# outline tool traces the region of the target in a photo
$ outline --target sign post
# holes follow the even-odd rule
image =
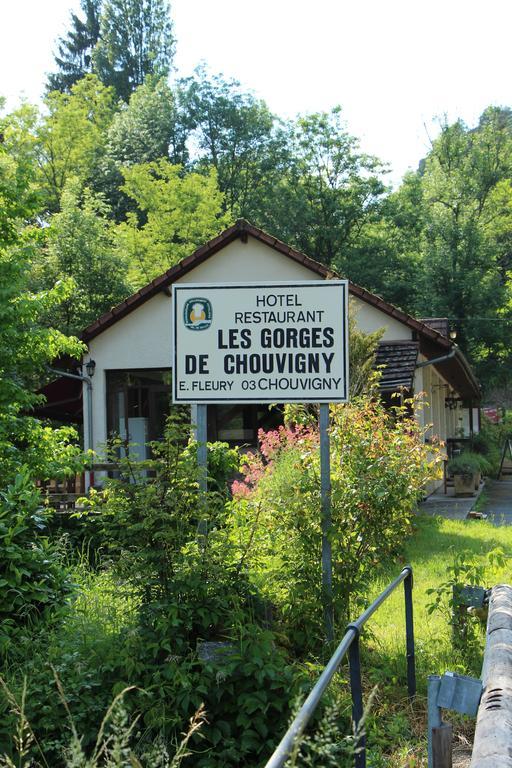
[[[319,408],[320,459],[321,479],[322,549],[322,589],[324,620],[327,641],[332,642],[334,638],[334,623],[332,593],[332,547],[330,539],[330,531],[332,527],[331,496],[330,461],[329,420],[329,403],[320,403]]]
[[[327,640],[333,640],[331,525],[330,460],[328,427],[330,402],[348,402],[348,282],[343,280],[214,284],[173,284],[173,403],[197,404],[198,463],[200,470],[200,488],[206,491],[206,404],[299,403],[320,403],[321,508],[322,520],[322,590]]]
[[[197,404],[197,422],[196,426],[197,438],[197,460],[199,472],[199,487],[202,492],[207,492],[207,404]]]

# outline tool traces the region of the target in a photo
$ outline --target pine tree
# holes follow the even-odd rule
[[[47,85],[48,91],[57,90],[63,92],[69,92],[72,86],[86,74],[93,72],[92,52],[99,38],[100,30],[100,19],[102,0],[81,0],[81,7],[85,17],[83,21],[76,13],[71,13],[71,29],[65,36],[60,38],[58,42],[58,55],[55,55],[55,60],[58,67],[58,72],[49,75]]]

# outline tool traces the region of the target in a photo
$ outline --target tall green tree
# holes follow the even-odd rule
[[[188,133],[181,118],[175,95],[165,79],[148,76],[143,84],[136,89],[131,96],[129,103],[116,114],[108,131],[107,154],[118,166],[150,162],[163,158],[169,159],[172,164],[185,164],[189,158],[186,143]]]
[[[69,178],[77,177],[84,183],[92,180],[99,172],[105,151],[108,128],[112,121],[115,110],[114,94],[112,89],[103,85],[96,75],[87,75],[72,86],[69,93],[51,92],[44,101],[48,111],[42,120],[37,131],[41,180],[41,187],[45,194],[48,210],[53,211],[59,210],[61,195]]]
[[[67,33],[58,40],[57,45],[58,53],[54,56],[58,71],[48,76],[47,91],[57,90],[63,92],[69,92],[72,86],[85,75],[93,71],[92,52],[99,38],[100,30],[100,19],[102,0],[81,0],[80,5],[84,18],[80,18],[76,13],[71,12],[71,27]]]
[[[54,605],[61,602],[70,589],[70,580],[59,559],[58,549],[49,540],[46,525],[49,514],[44,508],[35,481],[65,476],[79,469],[78,449],[75,432],[71,428],[54,429],[33,417],[30,412],[41,399],[35,392],[49,362],[59,354],[80,355],[82,348],[78,340],[68,338],[58,331],[44,325],[41,317],[53,309],[67,292],[68,286],[61,284],[48,291],[35,294],[28,290],[30,230],[23,229],[36,210],[37,202],[31,191],[37,165],[27,162],[29,155],[16,140],[17,121],[7,118],[1,120],[4,141],[0,142],[0,410],[0,580],[2,587],[0,602],[0,649],[4,652],[29,622],[33,624]]]
[[[45,231],[45,243],[42,254],[33,266],[32,282],[40,288],[48,288],[57,283],[71,281],[72,287],[46,319],[48,324],[52,324],[65,334],[78,334],[89,324],[121,301],[132,292],[126,278],[127,263],[114,247],[113,227],[109,219],[109,211],[103,200],[87,189],[83,190],[78,179],[72,178],[67,183],[61,198],[61,210],[52,216],[49,227]]]
[[[167,0],[104,0],[100,23],[100,35],[93,52],[93,69],[99,76],[103,83],[114,88],[118,96],[127,101],[134,90],[143,83],[147,75],[167,76],[171,70],[174,47],[174,39],[169,7]]]
[[[220,75],[210,75],[205,67],[199,67],[191,78],[180,81],[180,99],[183,111],[182,118],[185,130],[191,130],[195,154],[194,159],[196,167],[214,167],[217,173],[219,186],[224,195],[224,205],[233,218],[242,217],[257,221],[261,218],[260,213],[264,204],[264,190],[276,183],[282,163],[280,159],[284,146],[277,121],[264,102],[255,98],[253,94],[243,91],[238,81],[225,79]]]
[[[378,216],[385,189],[382,177],[384,167],[377,159],[361,152],[356,139],[348,133],[341,116],[341,110],[338,106],[330,112],[304,116],[288,126],[288,157],[279,181],[270,192],[268,210],[268,228],[287,242],[292,243],[318,261],[335,266],[343,274],[348,274],[351,266],[350,251],[358,241],[364,228]]]
[[[37,109],[25,103],[13,112],[0,117],[0,244],[4,246],[9,244],[17,238],[20,226],[30,220],[38,213],[42,203],[42,196],[37,184],[37,142],[35,132],[38,116]],[[4,106],[4,100],[0,99],[0,112]]]
[[[507,243],[499,244],[496,227],[497,196],[500,182],[510,185],[512,177],[512,134],[509,123],[503,122],[500,110],[488,110],[477,130],[470,130],[460,121],[450,125],[445,124],[426,161],[422,184],[427,205],[423,245],[425,280],[422,307],[437,314],[450,316],[453,325],[457,328],[461,345],[469,352],[486,378],[503,375],[495,368],[500,356],[498,352],[505,338],[509,338],[512,325],[499,319],[500,310],[506,302],[506,276],[510,260]]]
[[[401,306],[420,316],[446,316],[458,334],[458,342],[475,365],[485,389],[505,380],[512,360],[511,321],[506,309],[509,300],[512,245],[510,237],[510,212],[512,181],[512,122],[509,109],[489,108],[483,114],[477,126],[471,129],[459,120],[452,124],[443,123],[438,137],[416,173],[408,174],[399,190],[387,198],[379,228],[390,236],[386,244],[394,251],[389,265],[405,265],[408,269],[397,272],[403,285]],[[393,292],[384,279],[382,293],[388,299]],[[401,278],[406,278],[409,270],[410,286]]]
[[[127,221],[118,225],[116,232],[117,243],[121,253],[126,255],[130,264],[129,278],[138,288],[176,263],[219,232],[228,224],[228,219],[223,212],[223,197],[218,187],[216,172],[212,168],[207,175],[194,172],[183,174],[181,166],[173,165],[166,160],[123,168],[125,193],[136,202],[138,212],[128,214]]]
[[[67,450],[64,436],[46,428],[30,416],[30,410],[39,400],[35,392],[47,363],[61,353],[76,355],[81,353],[81,345],[75,340],[67,338],[59,331],[46,327],[42,321],[42,316],[50,312],[69,290],[69,286],[62,283],[46,292],[32,293],[28,290],[32,229],[26,226],[38,209],[38,199],[33,195],[32,188],[37,175],[35,157],[29,162],[30,153],[20,150],[18,117],[8,116],[0,121],[4,141],[0,143],[0,339],[0,465],[2,469],[0,479],[0,499],[7,484],[15,481],[16,475],[22,471],[31,478],[49,476]]]
[[[117,221],[123,220],[128,212],[134,210],[134,204],[121,189],[124,182],[121,167],[164,159],[169,159],[171,163],[184,165],[188,159],[187,141],[188,133],[183,123],[175,95],[164,78],[148,76],[143,84],[134,91],[128,104],[123,106],[115,115],[107,135],[106,151],[102,163],[102,172],[96,179],[95,188],[104,194]]]
[[[421,245],[425,223],[423,214],[424,206],[422,182],[421,175],[410,172],[405,175],[401,187],[396,191],[386,196],[362,228],[348,251],[345,260],[344,274],[354,282],[383,297],[393,304],[411,313],[415,312],[424,291],[423,266]]]

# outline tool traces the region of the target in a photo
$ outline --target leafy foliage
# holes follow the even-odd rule
[[[0,143],[0,248],[9,245],[17,240],[21,224],[29,220],[38,212],[40,205],[40,191],[36,186],[36,143],[34,135],[34,128],[37,118],[36,110],[25,103],[12,113],[0,118],[0,132],[2,139]],[[0,110],[4,101],[0,98]]]
[[[220,75],[210,75],[205,67],[197,67],[193,77],[180,81],[179,97],[183,113],[183,121],[191,133],[197,152],[194,165],[203,169],[212,167],[216,170],[220,189],[224,196],[224,205],[232,218],[245,217],[258,219],[266,204],[261,198],[262,187],[268,193],[278,180],[284,146],[275,119],[264,102],[258,100],[249,92],[243,92],[237,80],[226,80]]]
[[[347,406],[331,406],[331,422],[332,542],[334,582],[334,599],[337,622],[347,622],[351,603],[363,592],[374,569],[398,549],[409,532],[414,506],[427,480],[437,474],[436,466],[440,459],[423,444],[416,420],[408,416],[406,407],[395,409],[395,413],[386,412],[378,402],[360,398]],[[279,608],[284,627],[298,649],[310,648],[321,642],[322,633],[320,481],[318,434],[315,428],[297,426],[260,435],[260,453],[246,457],[246,481],[234,486],[233,539],[247,548],[247,558],[252,576],[261,592]]]
[[[106,155],[104,159],[102,176],[98,178],[97,185],[105,195],[109,202],[116,220],[121,222],[128,211],[133,211],[136,207],[132,200],[128,198],[121,188],[123,183],[122,167],[152,162],[164,158],[175,164],[184,164],[188,159],[187,139],[188,133],[180,115],[177,97],[164,78],[148,77],[133,93],[127,105],[122,105],[116,114],[108,131]]]
[[[227,222],[222,213],[222,195],[218,189],[216,174],[213,169],[206,175],[195,173],[182,174],[181,166],[173,165],[162,159],[158,161],[122,168],[125,181],[123,189],[128,196],[136,201],[139,212],[146,222],[141,227],[137,214],[129,214],[126,222],[119,225],[116,234],[119,250],[128,257],[132,267],[129,277],[131,282],[138,286],[145,283],[175,264],[220,231]]]
[[[9,141],[0,147],[0,171],[3,184],[2,192],[5,202],[0,233],[0,464],[2,471],[0,482],[0,578],[2,599],[0,603],[1,626],[0,647],[4,651],[16,630],[45,613],[46,609],[64,601],[69,588],[69,581],[55,545],[49,541],[46,528],[48,515],[41,509],[42,500],[34,481],[71,473],[76,467],[78,450],[74,444],[74,429],[53,430],[28,414],[41,399],[34,392],[47,363],[62,352],[77,356],[82,350],[79,342],[43,325],[41,318],[64,298],[70,287],[62,284],[48,291],[35,294],[27,292],[28,236],[24,245],[17,241],[22,220],[33,212],[34,199],[29,190],[33,178],[24,148],[20,147],[19,136],[11,123],[8,127]]]
[[[117,641],[117,652],[104,668],[104,686],[115,680],[128,680],[146,691],[134,702],[147,727],[175,734],[182,724],[204,702],[209,724],[201,730],[200,754],[195,755],[195,766],[238,765],[264,755],[286,723],[290,693],[297,675],[276,643],[276,636],[264,627],[265,605],[246,577],[240,555],[230,543],[223,492],[212,490],[206,498],[199,496],[194,458],[182,442],[183,427],[171,416],[163,445],[154,446],[155,458],[138,468],[127,459],[118,460],[124,480],[111,480],[103,491],[91,492],[86,504],[92,525],[98,527],[104,555],[111,562],[118,585],[132,596],[137,606],[130,633]],[[233,465],[236,454],[219,445],[210,452],[218,457],[214,468],[219,489],[224,475]],[[156,474],[150,481],[140,473],[149,469]],[[64,683],[68,673],[60,667]],[[200,746],[193,739],[192,748]]]
[[[458,334],[458,342],[474,363],[486,386],[503,386],[507,379],[510,330],[506,308],[510,291],[510,251],[507,231],[512,155],[512,138],[510,113],[499,108],[489,108],[483,114],[477,127],[471,129],[459,120],[452,124],[441,123],[439,135],[417,173],[407,175],[401,189],[388,200],[386,229],[391,233],[401,262],[405,259],[417,268],[408,286],[404,283],[401,290],[402,301],[411,311],[424,316],[446,316]]]
[[[112,120],[114,112],[113,90],[103,85],[96,75],[88,75],[72,86],[69,93],[50,92],[45,100],[48,111],[37,130],[41,186],[45,193],[49,209],[55,211],[59,210],[62,193],[70,177],[76,177],[83,183],[90,181],[95,175],[101,162],[101,158],[105,150],[106,132]]]
[[[78,334],[88,325],[131,293],[131,288],[126,279],[126,262],[115,252],[113,231],[108,216],[109,211],[103,200],[87,189],[82,190],[79,180],[71,177],[64,188],[61,199],[61,210],[52,217],[50,226],[45,230],[44,254],[31,275],[33,283],[46,289],[57,283],[69,283],[71,288],[47,318],[47,323],[52,323],[64,333]]]
[[[293,134],[294,156],[298,159],[294,171],[298,184],[294,186],[294,193],[301,199],[296,212],[305,217],[298,235],[300,246],[303,250],[324,263],[333,264],[345,275],[349,258],[346,263],[339,261],[354,237],[374,211],[385,188],[379,176],[383,169],[378,159],[359,153],[357,140],[348,134],[341,120],[341,108],[334,108],[330,114],[317,114],[300,118]]]
[[[100,725],[92,755],[88,755],[84,749],[83,740],[79,735],[66,696],[59,678],[55,673],[55,680],[61,702],[69,721],[70,741],[62,750],[65,768],[147,768],[179,768],[185,758],[189,756],[188,745],[189,740],[201,727],[204,722],[204,711],[201,707],[190,720],[188,731],[184,734],[181,742],[177,746],[173,758],[169,753],[165,744],[157,740],[150,746],[136,753],[132,746],[135,739],[134,731],[137,724],[137,719],[130,723],[123,699],[132,689],[128,688],[118,694],[110,705]],[[19,701],[5,683],[0,679],[4,694],[17,721],[11,754],[0,755],[0,767],[5,768],[41,768],[49,765],[50,755],[43,752],[26,714],[26,699],[27,687],[25,682]],[[38,757],[34,760],[33,754],[34,748]]]
[[[47,609],[62,603],[72,586],[67,570],[63,567],[58,549],[50,541],[47,534],[48,512],[41,508],[41,500],[28,471],[24,470],[17,475],[13,483],[0,492],[0,537],[2,556],[0,568],[0,586],[1,590],[0,609],[1,628],[0,637],[0,650],[5,652],[12,638],[20,628],[39,619]]]
[[[33,390],[46,364],[61,353],[76,355],[80,353],[81,346],[78,342],[42,325],[42,319],[67,293],[70,287],[63,284],[51,290],[32,295],[24,290],[26,266],[23,262],[23,251],[0,252],[0,383],[0,456],[2,460],[2,483],[10,483],[23,465],[28,466],[35,476],[44,479],[55,469],[66,450],[64,446],[72,431],[68,430],[53,432],[28,415],[29,410],[40,400]],[[61,442],[64,449],[54,451]],[[55,462],[50,458],[55,451]]]

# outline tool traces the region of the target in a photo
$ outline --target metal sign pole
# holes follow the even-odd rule
[[[207,491],[207,404],[198,404],[197,407],[197,454],[198,476],[199,488],[202,493]]]
[[[320,449],[321,497],[322,543],[322,592],[325,628],[327,641],[332,642],[334,638],[332,583],[332,555],[330,533],[332,527],[331,504],[330,452],[329,435],[328,431],[329,423],[329,403],[321,403],[319,417]]]
[[[207,500],[207,404],[197,404],[197,424],[196,428],[197,436],[197,459],[198,473],[199,495],[199,520],[197,528],[198,533],[201,538],[201,546],[204,553],[208,531]]]

